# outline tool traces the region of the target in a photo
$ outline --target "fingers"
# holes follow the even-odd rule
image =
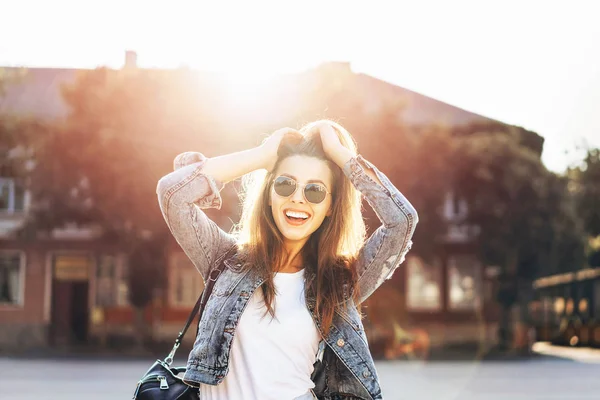
[[[286,134],[291,133],[300,134],[298,133],[300,132],[295,129],[287,127],[282,128],[278,129],[272,134],[282,136]]]
[[[324,120],[320,121],[318,121],[315,125],[315,129],[317,129],[319,131],[323,131],[332,130],[334,129],[333,126],[330,121]]]

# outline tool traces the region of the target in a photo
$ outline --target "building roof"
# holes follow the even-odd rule
[[[6,112],[21,115],[32,115],[44,118],[62,117],[69,111],[61,97],[61,85],[74,82],[78,69],[44,68],[27,68],[25,76],[6,85],[4,96],[0,96],[0,112]],[[364,96],[375,106],[379,102],[383,101],[381,94],[387,93],[405,98],[405,107],[402,112],[404,120],[410,124],[418,124],[443,123],[448,125],[467,124],[473,122],[491,122],[491,119],[462,109],[365,74],[355,74],[355,81]],[[339,63],[330,63],[337,68],[349,68],[349,64]]]
[[[384,91],[388,91],[393,95],[403,98],[405,102],[405,109],[403,113],[403,121],[412,125],[425,125],[433,123],[440,123],[451,126],[485,122],[499,122],[492,119],[460,108],[435,99],[413,91],[390,83],[366,74],[359,74],[357,78],[360,83],[365,88],[364,93],[380,93]]]
[[[61,97],[61,84],[73,82],[76,76],[77,70],[73,69],[47,68],[27,68],[24,75],[6,83],[4,89],[4,95],[0,97],[0,113],[8,113],[20,115],[29,115],[44,118],[52,118],[64,116],[68,111],[66,106]]]
[[[343,86],[351,82],[351,89],[360,94],[360,99],[365,98],[364,106],[375,111],[387,101],[401,99],[399,105],[399,118],[405,123],[411,125],[421,125],[440,124],[452,127],[472,125],[505,124],[498,121],[460,108],[393,84],[366,74],[357,74],[352,71],[349,63],[341,62],[330,62],[299,74],[282,75],[275,81],[276,90],[272,93],[273,97],[264,103],[272,109],[271,115],[255,116],[255,118],[269,119],[271,123],[277,123],[272,114],[281,115],[281,121],[288,121],[287,116],[295,114],[293,109],[299,105],[291,99],[296,96],[317,80],[325,78],[327,84],[336,84],[329,82],[338,78]],[[26,68],[24,76],[8,83],[4,88],[4,96],[0,96],[0,113],[6,113],[52,119],[66,116],[68,109],[61,96],[61,86],[75,82],[79,70],[62,68]],[[525,144],[533,149],[540,155],[543,147],[543,137],[519,127]],[[204,81],[215,81],[223,78],[220,74],[197,71]],[[169,74],[178,70],[143,70]],[[130,56],[125,68],[136,68]],[[262,97],[268,98],[270,95],[265,92]],[[17,69],[9,67],[5,70]]]

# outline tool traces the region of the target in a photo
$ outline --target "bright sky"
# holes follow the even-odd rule
[[[592,146],[600,146],[600,2],[594,0],[546,1],[520,0],[426,1],[264,1],[126,1],[0,0],[0,65],[95,67],[99,65],[122,66],[125,48],[137,51],[139,66],[174,67],[184,65],[207,70],[226,70],[250,79],[257,74],[298,71],[327,60],[350,61],[355,72],[364,72],[476,113],[533,130],[546,138],[543,160],[550,169],[560,171],[582,156],[574,147],[585,142]]]

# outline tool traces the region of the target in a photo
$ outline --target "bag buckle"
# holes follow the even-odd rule
[[[168,355],[164,360],[164,361],[169,367],[173,362],[174,356],[176,352],[176,351],[180,345],[180,344],[177,340],[172,349]]]
[[[140,379],[137,384],[133,395],[132,400],[135,400],[137,397],[142,381]]]

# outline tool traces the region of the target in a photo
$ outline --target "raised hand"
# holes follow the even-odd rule
[[[272,170],[277,160],[277,153],[281,142],[284,136],[288,134],[293,134],[302,135],[296,130],[288,127],[279,129],[274,132],[259,146],[261,153],[264,158],[263,167],[269,171]]]
[[[353,153],[341,143],[339,135],[342,134],[336,130],[329,121],[320,121],[314,125],[313,130],[316,130],[320,136],[323,148],[327,156],[341,168],[343,168],[344,164],[351,158],[353,157]]]

